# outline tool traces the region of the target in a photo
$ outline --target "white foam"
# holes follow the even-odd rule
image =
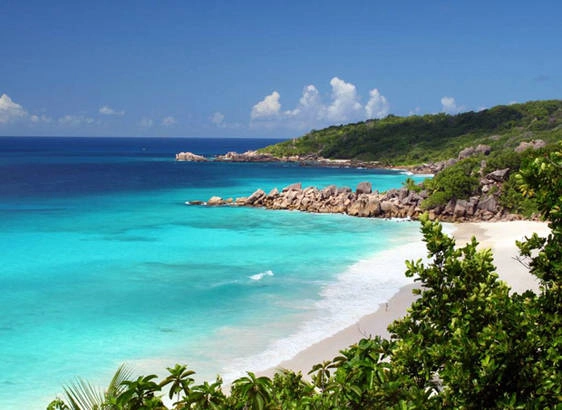
[[[274,276],[274,274],[271,270],[267,270],[267,271],[256,274],[249,276],[249,279],[256,281],[262,280],[264,277],[269,276]]]
[[[404,286],[413,283],[413,278],[407,278],[404,273],[406,269],[405,260],[414,260],[425,257],[425,246],[420,234],[409,236],[406,242],[390,249],[379,252],[367,259],[355,264],[339,275],[336,281],[324,287],[321,292],[321,298],[309,309],[313,314],[312,319],[304,323],[291,335],[274,342],[264,351],[256,355],[233,360],[221,371],[226,381],[231,381],[244,375],[244,370],[260,371],[274,367],[284,361],[289,360],[306,348],[333,335],[358,321],[362,317],[375,311],[379,305],[387,301]]]

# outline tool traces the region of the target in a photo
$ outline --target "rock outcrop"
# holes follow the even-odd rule
[[[199,155],[189,152],[181,152],[176,154],[176,160],[179,161],[184,161],[201,162],[208,161],[206,160],[208,159],[203,156]]]
[[[263,154],[256,151],[248,151],[244,153],[230,152],[223,155],[218,155],[215,159],[216,161],[229,162],[274,162],[279,160],[279,159],[270,154]]]
[[[536,139],[538,140],[533,140],[529,142],[525,142],[525,141],[521,142],[515,149],[515,151],[519,153],[529,149],[538,150],[536,149],[544,148],[546,145],[545,141],[541,139]]]
[[[247,197],[225,200],[215,195],[205,203],[201,201],[189,201],[190,205],[203,204],[211,206],[225,205],[259,207],[273,209],[296,210],[315,213],[341,213],[360,217],[405,218],[417,219],[422,212],[427,211],[432,219],[444,221],[489,221],[522,219],[519,215],[510,214],[501,205],[499,199],[503,183],[509,178],[510,168],[496,170],[485,175],[480,175],[480,183],[479,194],[467,199],[451,200],[446,204],[423,210],[422,203],[428,196],[427,192],[411,190],[405,187],[381,193],[373,190],[369,182],[361,182],[354,191],[349,187],[328,186],[322,189],[311,187],[303,188],[301,183],[295,183],[284,188],[280,191],[276,188],[268,193],[259,189]],[[219,161],[248,162],[267,162],[282,161],[299,162],[306,165],[314,164],[321,166],[356,166],[362,164],[366,167],[379,167],[378,163],[359,163],[351,160],[328,160],[314,156],[277,158],[269,154],[263,154],[256,151],[249,151],[242,154],[231,152],[215,159]],[[489,155],[491,148],[485,144],[463,149],[457,157],[444,161],[409,168],[413,173],[435,174],[461,160],[476,155]],[[521,143],[516,150],[537,149],[545,145],[543,140],[538,140],[527,143]],[[202,157],[189,153],[181,153],[176,155],[177,160],[198,160]],[[482,170],[485,164],[483,160]]]
[[[417,219],[424,210],[421,203],[428,196],[425,191],[417,192],[404,187],[381,193],[371,190],[371,183],[365,182],[358,185],[355,191],[348,187],[337,187],[333,185],[320,189],[313,187],[302,188],[300,183],[290,185],[280,190],[274,189],[269,193],[259,189],[247,197],[224,200],[219,197],[214,196],[205,203],[210,206],[225,205],[259,207],[271,209],[294,210],[315,213],[340,213],[360,217],[399,218],[406,218]],[[497,197],[498,189],[492,190],[490,186],[496,186],[507,177],[509,170],[499,170],[487,175],[480,181],[488,187],[487,192],[466,200],[452,200],[444,206],[439,206],[428,210],[430,218],[445,221],[470,221],[511,220],[520,218],[504,211],[499,204]],[[200,201],[191,201],[190,204],[200,204]]]

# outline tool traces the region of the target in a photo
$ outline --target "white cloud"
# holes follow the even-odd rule
[[[322,103],[318,89],[313,85],[308,85],[303,89],[303,93],[296,108],[292,110],[287,110],[284,114],[290,117],[292,117],[301,121],[313,121],[322,119],[325,115],[326,107]]]
[[[273,93],[267,96],[261,101],[254,105],[251,112],[251,118],[254,119],[275,116],[279,114],[281,107],[279,100],[281,95],[275,90]]]
[[[21,105],[14,102],[12,100],[7,94],[3,94],[0,98],[0,123],[6,123],[16,121],[24,118],[28,116],[28,114]]]
[[[281,127],[302,130],[306,130],[323,127],[337,123],[357,121],[373,118],[385,117],[389,112],[389,102],[376,88],[370,91],[370,99],[364,107],[360,101],[360,97],[354,84],[346,82],[338,77],[333,77],[330,82],[332,90],[329,104],[325,104],[322,100],[319,90],[313,85],[307,85],[304,89],[297,105],[294,109],[281,111],[280,95],[276,90],[252,107],[250,125],[268,128]]]
[[[31,122],[34,123],[50,123],[52,122],[52,118],[47,116],[43,114],[44,115],[31,115],[30,118]]]
[[[59,124],[65,126],[72,126],[89,125],[95,123],[94,119],[83,115],[66,115],[64,116],[59,118],[58,121]]]
[[[177,120],[172,116],[167,116],[162,119],[162,125],[166,127],[170,127],[176,124],[177,122]]]
[[[317,107],[321,106],[321,102],[319,92],[317,88],[313,85],[309,85],[304,88],[302,96],[299,101],[300,106],[305,110],[317,110]]]
[[[327,119],[332,122],[346,122],[363,118],[363,109],[359,101],[355,85],[346,82],[335,76],[330,82],[332,89],[332,103],[327,108]]]
[[[389,113],[390,106],[386,98],[382,95],[380,93],[378,89],[374,89],[370,91],[370,98],[365,108],[366,113],[368,118],[382,118],[386,117]]]
[[[150,128],[154,125],[154,121],[152,119],[148,118],[144,117],[146,118],[142,118],[139,122],[139,126],[145,128]]]
[[[99,113],[103,115],[114,116],[122,116],[126,113],[125,112],[124,110],[118,111],[106,105],[103,106],[99,108]]]
[[[462,106],[457,106],[455,99],[456,98],[450,97],[445,96],[441,98],[442,110],[443,112],[451,114],[455,114],[461,112],[466,107]]]

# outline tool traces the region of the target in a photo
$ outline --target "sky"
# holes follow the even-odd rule
[[[558,0],[521,0],[335,1],[153,0],[44,1],[0,0],[0,136],[62,136],[261,137],[292,138],[323,127],[394,115],[400,116],[475,111],[498,105],[533,100],[562,98],[562,2]]]

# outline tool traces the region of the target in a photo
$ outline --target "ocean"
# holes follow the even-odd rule
[[[173,155],[181,150],[211,156],[229,151],[241,152],[277,142],[268,139],[110,138],[0,137],[0,284],[0,358],[0,409],[42,409],[78,376],[100,386],[106,385],[121,362],[142,374],[155,373],[162,376],[176,363],[187,363],[201,379],[212,380],[219,373],[228,381],[243,375],[245,370],[262,370],[275,365],[370,313],[411,280],[404,277],[405,265],[394,262],[422,252],[418,223],[247,208],[188,206],[186,201],[247,196],[259,188],[265,191],[295,183],[322,188],[331,184],[354,187],[360,182],[369,181],[380,191],[401,186],[407,176],[399,171],[302,167],[293,164],[202,163],[176,162]]]

